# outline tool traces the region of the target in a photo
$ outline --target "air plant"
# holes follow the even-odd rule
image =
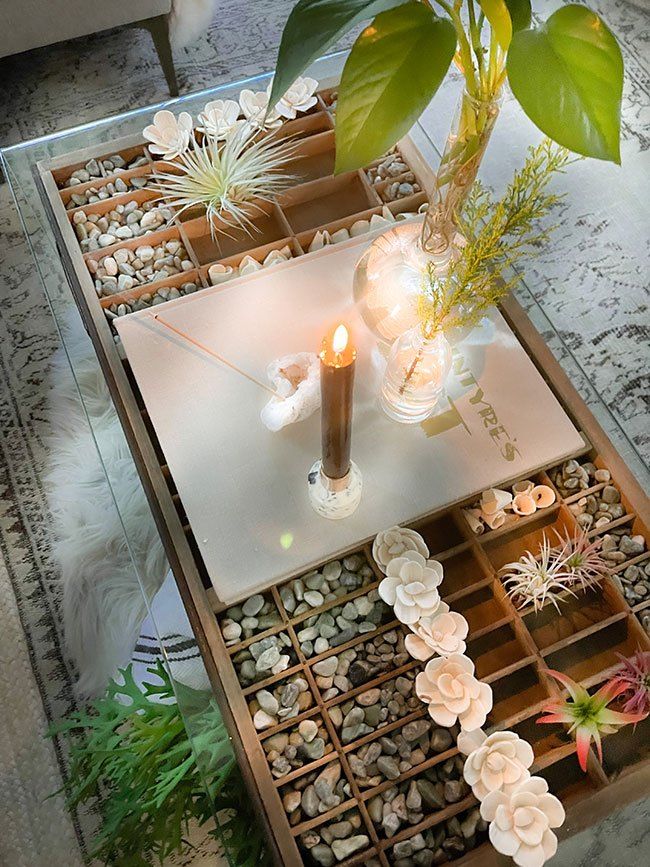
[[[207,135],[200,143],[193,134],[188,149],[178,154],[173,161],[167,163],[174,170],[167,172],[156,171],[153,187],[178,209],[179,214],[199,205],[205,208],[213,241],[218,231],[239,228],[251,235],[256,228],[251,218],[255,212],[264,212],[258,201],[267,201],[287,187],[295,178],[280,171],[295,155],[296,143],[287,139],[277,139],[269,136],[257,137],[248,123],[238,126],[222,143]]]
[[[543,724],[561,723],[570,725],[569,734],[575,731],[578,761],[582,771],[586,773],[588,751],[592,738],[596,744],[599,758],[602,763],[602,751],[601,734],[609,734],[626,724],[635,723],[644,718],[645,714],[640,712],[622,712],[612,710],[607,706],[627,689],[629,685],[609,680],[593,696],[581,685],[565,674],[550,669],[545,672],[550,675],[566,688],[570,696],[569,700],[562,699],[554,701],[543,708],[545,715],[539,718],[536,722]]]
[[[563,566],[570,574],[570,580],[572,584],[579,584],[582,591],[599,585],[603,578],[611,572],[610,567],[601,555],[602,538],[598,538],[590,541],[586,532],[582,529],[578,528],[572,536],[567,529],[565,536],[555,531],[560,543],[559,548],[554,550],[554,555],[558,560],[563,562]]]
[[[518,608],[522,608],[529,604],[533,604],[535,612],[539,611],[550,601],[559,612],[558,601],[560,594],[567,592],[575,596],[570,587],[571,574],[564,560],[560,558],[544,533],[537,558],[531,551],[526,551],[519,560],[504,565],[501,570],[503,583],[508,595],[516,601]]]
[[[611,681],[623,687],[620,693],[623,703],[623,711],[627,713],[642,713],[645,718],[650,714],[650,652],[639,650],[632,656],[627,658],[619,654],[621,665],[612,676]]]

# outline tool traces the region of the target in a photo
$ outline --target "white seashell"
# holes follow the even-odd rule
[[[285,426],[307,418],[320,407],[320,361],[316,353],[297,353],[292,355],[288,355],[274,361],[267,367],[267,375],[279,396],[273,397],[263,408],[260,415],[263,424],[271,431],[278,431]]]
[[[484,512],[481,513],[481,517],[490,529],[495,530],[503,526],[506,520],[506,515],[504,510],[500,510],[496,512],[488,514]]]
[[[534,482],[528,479],[524,479],[526,480],[521,480],[512,485],[512,490],[514,495],[521,494],[530,494],[534,487]]]
[[[483,533],[485,529],[485,525],[481,519],[481,509],[468,508],[462,510],[464,516],[472,531],[477,535],[479,535]]]
[[[556,501],[556,495],[552,488],[544,484],[540,484],[532,488],[530,494],[537,508],[548,508]]]
[[[396,219],[393,213],[387,205],[382,206],[382,212],[381,216],[389,222],[395,222]]]
[[[263,261],[263,267],[266,267],[277,264],[287,261],[286,257],[278,250],[271,250],[267,255]]]
[[[323,232],[319,231],[316,232],[308,248],[308,252],[313,252],[318,250],[331,243],[331,237],[328,231],[324,230]]]
[[[180,112],[178,120],[170,110],[160,110],[154,115],[153,123],[145,128],[143,132],[144,137],[150,142],[149,147],[151,153],[170,160],[187,150],[189,146],[193,125],[192,116],[186,112]]]
[[[261,270],[262,266],[259,262],[249,255],[246,255],[241,261],[239,267],[239,275],[242,276]]]
[[[492,514],[506,508],[511,504],[513,497],[510,492],[499,489],[492,488],[485,491],[481,494],[481,509],[486,514]]]
[[[350,233],[351,237],[356,237],[360,235],[364,234],[369,231],[370,227],[370,221],[361,219],[354,222],[350,229]]]
[[[403,221],[415,218],[417,215],[412,212],[401,212],[396,215],[396,221]]]
[[[429,205],[427,202],[423,202],[418,208],[418,214],[424,214],[427,212]]]
[[[389,221],[382,216],[377,214],[372,214],[370,221],[370,229],[379,228],[383,228],[391,226],[393,221]]]
[[[231,279],[234,275],[234,269],[230,266],[225,266],[221,264],[214,264],[209,267],[208,272],[208,276],[212,285],[217,285]]]
[[[331,234],[331,243],[336,244],[350,238],[350,232],[345,228],[341,228]]]
[[[291,259],[293,255],[292,251],[289,245],[286,245],[278,251],[283,257],[287,260]]]
[[[531,495],[532,494],[517,494],[512,501],[512,509],[515,514],[522,516],[527,516],[533,514],[537,508],[535,501]]]

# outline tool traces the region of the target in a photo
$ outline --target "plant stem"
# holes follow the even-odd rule
[[[449,14],[456,30],[459,47],[459,51],[462,63],[462,69],[466,82],[467,91],[473,96],[477,94],[477,85],[474,66],[470,44],[462,20],[460,13],[462,5],[462,0],[455,0],[455,7],[449,9]]]
[[[474,0],[468,0],[468,4],[469,26],[472,45],[477,62],[479,77],[480,82],[483,78],[483,48],[480,36],[480,31],[477,25],[474,6]]]

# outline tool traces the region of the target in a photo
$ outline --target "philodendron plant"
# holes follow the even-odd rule
[[[601,17],[583,5],[563,5],[538,26],[531,25],[531,0],[300,0],[292,10],[283,33],[269,106],[273,106],[296,78],[345,33],[366,20],[370,22],[355,41],[344,68],[338,92],[336,115],[336,173],[359,168],[378,158],[405,135],[437,91],[453,60],[464,75],[466,94],[480,103],[494,100],[506,80],[525,113],[543,133],[575,153],[620,163],[620,112],[623,78],[623,61],[617,41]]]

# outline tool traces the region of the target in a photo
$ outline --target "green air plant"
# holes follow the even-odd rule
[[[576,153],[620,163],[620,109],[623,80],[623,61],[618,43],[602,19],[584,5],[564,4],[539,25],[532,23],[531,0],[298,0],[290,14],[283,33],[270,101],[271,107],[306,68],[351,29],[364,22],[370,22],[356,39],[346,62],[338,93],[336,128],[336,167],[339,172],[360,168],[379,157],[405,135],[440,87],[453,60],[463,75],[468,100],[463,106],[468,115],[462,122],[465,163],[482,143],[482,127],[492,128],[489,119],[482,114],[486,102],[495,99],[506,80],[524,111],[545,135]]]
[[[488,308],[497,304],[514,287],[522,275],[512,268],[535,254],[537,248],[547,240],[554,227],[540,227],[539,223],[563,197],[546,190],[555,173],[562,172],[572,159],[568,151],[545,139],[537,146],[529,148],[525,164],[515,174],[501,199],[497,203],[479,181],[475,182],[461,212],[456,215],[456,222],[466,241],[458,250],[445,274],[438,274],[434,265],[428,267],[418,303],[418,314],[424,333],[429,336],[438,331],[472,326],[478,323]]]
[[[188,148],[178,153],[172,161],[165,161],[171,171],[156,170],[152,187],[163,195],[164,199],[177,207],[179,213],[195,207],[204,207],[213,239],[219,230],[228,235],[228,230],[240,229],[250,234],[256,229],[252,216],[263,211],[258,201],[269,201],[292,182],[293,177],[281,171],[296,155],[296,143],[289,139],[278,139],[268,135],[256,136],[250,126],[244,124],[222,142],[206,135],[200,143],[192,134]]]
[[[154,867],[171,854],[188,850],[186,835],[189,822],[208,823],[218,811],[226,811],[221,837],[240,867],[261,867],[268,864],[262,837],[235,762],[227,732],[213,697],[172,682],[162,663],[150,669],[154,683],[144,684],[144,691],[135,683],[130,666],[120,672],[123,683],[112,680],[104,697],[95,700],[88,711],[77,711],[51,728],[50,736],[63,735],[70,740],[71,767],[65,790],[70,807],[95,800],[102,819],[92,855],[112,867]],[[191,728],[189,735],[175,695],[182,701],[183,712]]]

